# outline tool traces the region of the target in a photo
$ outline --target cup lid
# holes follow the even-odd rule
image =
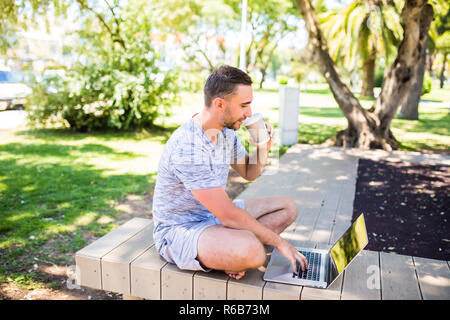
[[[247,126],[248,126],[258,121],[263,118],[263,115],[260,113],[255,113],[250,117],[245,119],[242,123],[242,125]]]

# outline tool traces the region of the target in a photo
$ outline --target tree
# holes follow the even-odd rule
[[[70,5],[70,1],[50,0],[0,0],[0,52],[4,54],[6,50],[14,45],[16,40],[15,36],[18,31],[25,30],[35,26],[37,22],[37,18],[46,20],[47,12],[51,6],[54,10],[55,15],[66,15],[67,9]]]
[[[390,130],[391,122],[400,104],[410,89],[418,68],[417,64],[426,42],[428,30],[433,17],[433,8],[424,0],[406,0],[401,13],[403,25],[403,39],[399,46],[397,57],[386,73],[380,93],[371,109],[367,110],[363,108],[357,99],[342,80],[330,55],[327,43],[324,37],[314,8],[309,0],[296,0],[299,10],[304,18],[313,52],[313,58],[329,85],[334,97],[347,120],[348,124],[347,129],[338,132],[333,143],[346,147],[355,147],[364,149],[375,148],[381,148],[387,150],[397,149],[399,144]]]
[[[333,10],[320,14],[320,21],[325,35],[330,46],[330,54],[335,62],[343,57],[345,69],[353,69],[356,64],[355,61],[359,56],[362,62],[362,87],[360,96],[374,98],[374,81],[377,56],[382,55],[385,61],[389,61],[401,39],[401,27],[399,14],[394,5],[386,5],[382,0],[357,0],[340,9]]]
[[[423,84],[425,72],[425,66],[426,58],[427,46],[424,46],[420,55],[418,63],[417,73],[414,79],[409,93],[406,98],[401,105],[398,117],[403,119],[412,120],[419,120],[418,104],[419,105],[420,98],[423,92]],[[428,34],[427,37],[428,40]]]
[[[72,54],[77,54],[81,59],[62,77],[56,76],[34,84],[29,116],[31,120],[43,123],[55,117],[64,119],[71,128],[81,131],[88,131],[102,129],[113,129],[122,130],[153,127],[155,119],[160,116],[169,114],[171,104],[176,97],[177,89],[177,72],[164,67],[158,52],[153,48],[151,40],[152,18],[146,14],[149,4],[144,0],[136,0],[123,6],[116,0],[113,5],[107,1],[93,3],[85,0],[77,0],[79,7],[78,21],[81,21],[81,29],[77,31],[81,42],[69,48]]]
[[[260,70],[261,76],[259,87],[261,88],[265,80],[272,56],[277,48],[278,43],[288,34],[297,30],[297,20],[295,16],[296,10],[293,4],[290,0],[249,0],[247,9],[248,11],[248,20],[250,39],[250,43],[246,48],[246,69],[250,72],[254,69]],[[240,22],[241,0],[226,0],[234,10],[236,22]]]
[[[168,0],[166,1],[156,1],[153,7],[152,14],[156,19],[157,31],[164,40],[168,34],[174,34],[177,38],[183,51],[184,60],[194,66],[195,69],[204,70],[211,72],[226,60],[227,48],[225,41],[226,33],[231,30],[237,31],[239,27],[235,20],[233,9],[225,2],[221,0],[188,1],[184,0]]]
[[[432,22],[427,37],[426,46],[423,47],[423,50],[418,63],[417,73],[415,77],[409,93],[404,101],[402,102],[398,116],[403,119],[412,120],[419,120],[419,111],[418,113],[420,98],[424,93],[423,85],[426,80],[425,75],[427,52],[439,50],[441,48],[439,43],[440,39],[438,33],[439,16],[442,15],[446,18],[448,10],[448,2],[439,0],[435,3],[431,3],[434,7],[434,11],[439,13],[436,18]]]

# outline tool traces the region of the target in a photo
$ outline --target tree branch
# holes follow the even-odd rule
[[[106,22],[101,14],[97,12],[93,9],[88,6],[87,5],[85,1],[81,0],[76,0],[80,5],[82,8],[94,14],[100,22],[105,28],[106,30],[110,35],[113,42],[117,42],[121,45],[123,49],[126,49],[125,42],[121,39],[119,35],[113,32],[110,27]]]

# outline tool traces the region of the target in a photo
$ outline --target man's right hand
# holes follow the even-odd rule
[[[279,239],[281,239],[279,243],[276,247],[281,254],[289,260],[295,273],[297,273],[296,262],[297,261],[299,262],[302,270],[308,269],[308,262],[305,256],[302,254],[294,247],[287,241],[281,238]]]

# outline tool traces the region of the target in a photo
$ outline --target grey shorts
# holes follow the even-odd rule
[[[167,234],[159,251],[160,255],[167,261],[170,263],[176,264],[178,268],[186,270],[203,271],[208,272],[212,270],[204,268],[196,258],[197,256],[197,245],[200,234],[207,228],[211,226],[221,224],[220,220],[214,216],[209,219],[200,222],[196,222],[189,224],[185,224],[171,228]],[[235,205],[244,210],[245,210],[245,200],[239,199],[232,201]]]

